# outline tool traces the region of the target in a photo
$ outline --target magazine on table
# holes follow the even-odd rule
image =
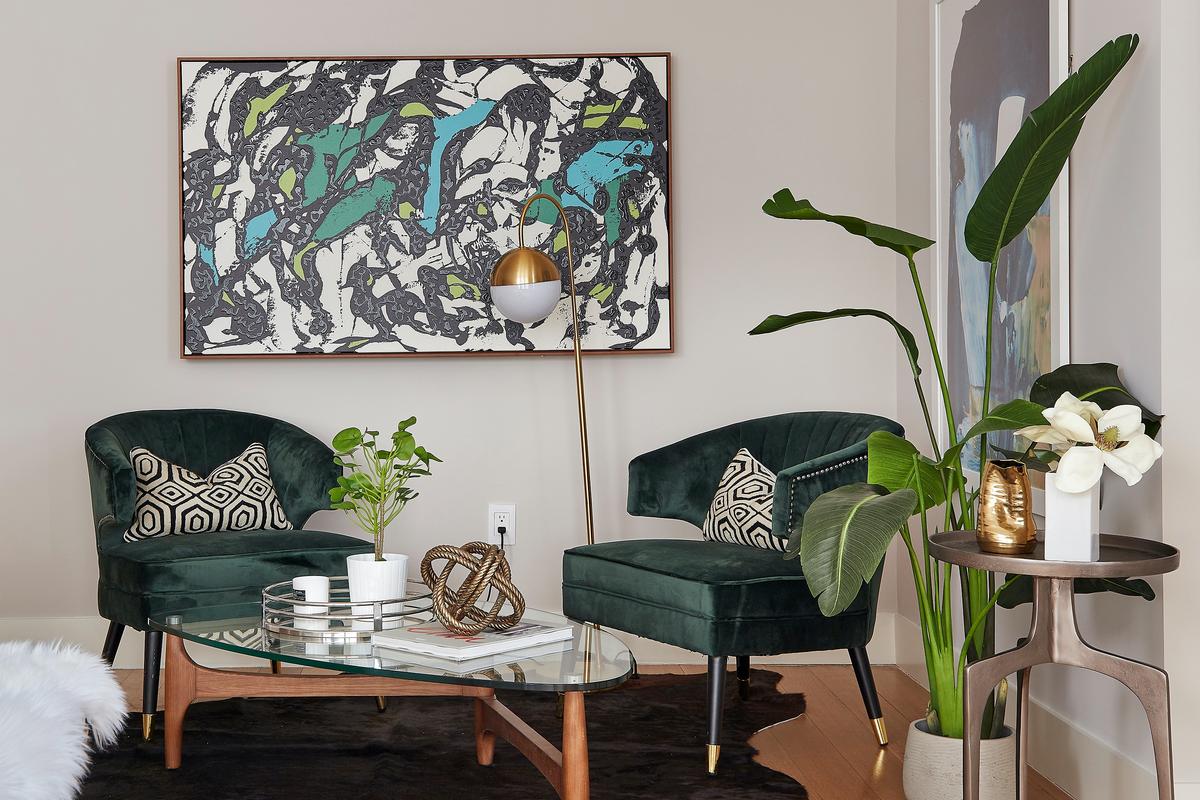
[[[396,629],[375,633],[372,637],[372,643],[377,646],[403,652],[420,654],[455,661],[464,661],[571,639],[573,635],[573,627],[570,622],[560,617],[527,613],[516,625],[503,631],[487,630],[471,635],[458,634],[447,629],[435,619],[408,624]]]
[[[401,651],[381,645],[375,645],[381,654],[401,662],[424,668],[440,669],[452,674],[463,676],[485,671],[502,668],[521,661],[559,654],[571,649],[570,641],[565,640],[508,651],[503,653],[464,660],[454,660],[408,651]]]

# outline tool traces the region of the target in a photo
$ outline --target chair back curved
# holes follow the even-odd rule
[[[310,434],[292,424],[259,414],[217,409],[174,409],[127,412],[108,417],[90,426],[85,433],[85,446],[90,480],[94,520],[99,540],[108,531],[127,528],[132,519],[136,492],[135,480],[129,456],[131,448],[142,447],[167,460],[204,476],[255,442],[265,446],[272,480],[287,517],[297,529],[316,511],[330,507],[328,492],[342,471],[333,462],[333,450]]]
[[[743,421],[698,434],[634,458],[629,464],[628,511],[631,515],[679,519],[702,527],[723,473],[740,448],[746,448],[760,463],[777,474],[773,527],[775,535],[786,536],[814,499],[835,486],[866,480],[866,438],[877,430],[903,435],[903,426],[886,418],[869,414],[831,411],[793,412]]]

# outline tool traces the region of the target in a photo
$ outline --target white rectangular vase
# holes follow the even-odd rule
[[[1099,500],[1099,482],[1086,492],[1070,493],[1059,490],[1056,485],[1056,477],[1052,472],[1046,475],[1046,496],[1044,552],[1046,560],[1082,562],[1098,562],[1100,553],[1099,526],[1100,505]]]

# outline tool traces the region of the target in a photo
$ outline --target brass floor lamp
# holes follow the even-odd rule
[[[538,200],[549,201],[563,220],[569,274],[567,282],[570,294],[579,428],[587,544],[594,544],[594,533],[588,437],[579,321],[570,230],[565,210],[555,198],[542,192],[529,197],[522,208],[518,230],[518,247],[503,255],[496,264],[491,275],[491,294],[494,305],[501,314],[514,321],[529,324],[546,319],[558,305],[562,283],[559,269],[553,260],[536,249],[525,247],[523,233],[526,216],[531,206]]]

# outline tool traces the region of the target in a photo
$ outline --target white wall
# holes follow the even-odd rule
[[[1200,319],[1195,312],[1194,298],[1200,295],[1200,280],[1194,242],[1195,221],[1200,211],[1200,164],[1200,107],[1196,102],[1196,80],[1200,73],[1200,52],[1194,42],[1200,27],[1200,6],[1192,0],[1161,0],[1161,163],[1170,167],[1162,174],[1161,199],[1162,224],[1161,279],[1162,400],[1172,423],[1164,428],[1162,515],[1164,538],[1183,550],[1181,569],[1164,580],[1163,637],[1165,667],[1174,677],[1172,691],[1176,792],[1178,800],[1200,799],[1200,763],[1189,755],[1200,751],[1200,685],[1192,678],[1200,653],[1195,597],[1200,578],[1200,559],[1196,558],[1200,535],[1195,523],[1196,488],[1200,483],[1200,463],[1193,456],[1200,448],[1200,429],[1188,423],[1200,395],[1200,372],[1196,368],[1195,344],[1200,338]]]
[[[1160,299],[1168,295],[1160,265],[1160,1],[1089,0],[1071,4],[1070,37],[1076,67],[1107,40],[1129,31],[1141,34],[1142,43],[1134,59],[1092,112],[1072,156],[1072,362],[1112,361],[1122,366],[1127,385],[1150,408],[1163,408],[1162,334],[1160,330]],[[1034,670],[1034,742],[1030,763],[1081,798],[1141,797],[1152,761],[1148,733],[1141,706],[1124,688],[1103,676],[1051,665]],[[934,230],[929,193],[931,124],[930,42],[932,0],[900,0],[897,63],[897,212],[900,225],[918,232]],[[1079,598],[1082,633],[1097,646],[1156,664],[1163,663],[1163,603],[1105,596]],[[1133,489],[1107,475],[1104,485],[1103,530],[1162,538],[1162,469],[1157,469]],[[923,672],[911,580],[904,575],[898,588],[897,660],[918,678]],[[1000,613],[998,647],[1010,646],[1028,630],[1028,609]],[[920,418],[909,386],[898,385],[898,419],[912,429]],[[910,288],[897,284],[898,310],[904,315]],[[932,276],[932,257],[922,266],[926,277]]]
[[[532,606],[558,608],[561,551],[583,541],[572,369],[564,358],[188,362],[178,360],[178,241],[175,56],[183,55],[514,53],[670,50],[672,63],[675,355],[590,358],[587,363],[598,538],[696,534],[682,523],[630,519],[625,512],[625,464],[640,452],[734,420],[793,410],[830,408],[896,414],[894,344],[877,326],[854,320],[753,340],[744,333],[768,313],[858,305],[890,309],[896,304],[893,260],[830,227],[769,220],[758,207],[785,184],[828,207],[887,221],[895,216],[894,87],[896,20],[893,2],[879,2],[868,15],[856,4],[769,2],[731,14],[723,2],[565,2],[542,7],[465,0],[454,7],[379,1],[338,4],[319,2],[70,3],[52,0],[9,8],[1,44],[10,64],[32,65],[8,85],[0,139],[9,190],[0,194],[6,280],[3,441],[8,456],[0,491],[0,619],[0,631],[79,632],[95,612],[96,565],[81,437],[85,426],[109,414],[137,408],[213,406],[252,410],[288,419],[325,438],[348,423],[380,425],[415,413],[421,440],[446,460],[390,533],[389,546],[419,556],[431,545],[481,537],[487,501],[515,501],[519,509],[519,540],[512,557],[518,582]],[[311,524],[348,531],[345,519],[324,511]],[[890,613],[895,592],[887,588],[882,611]]]

